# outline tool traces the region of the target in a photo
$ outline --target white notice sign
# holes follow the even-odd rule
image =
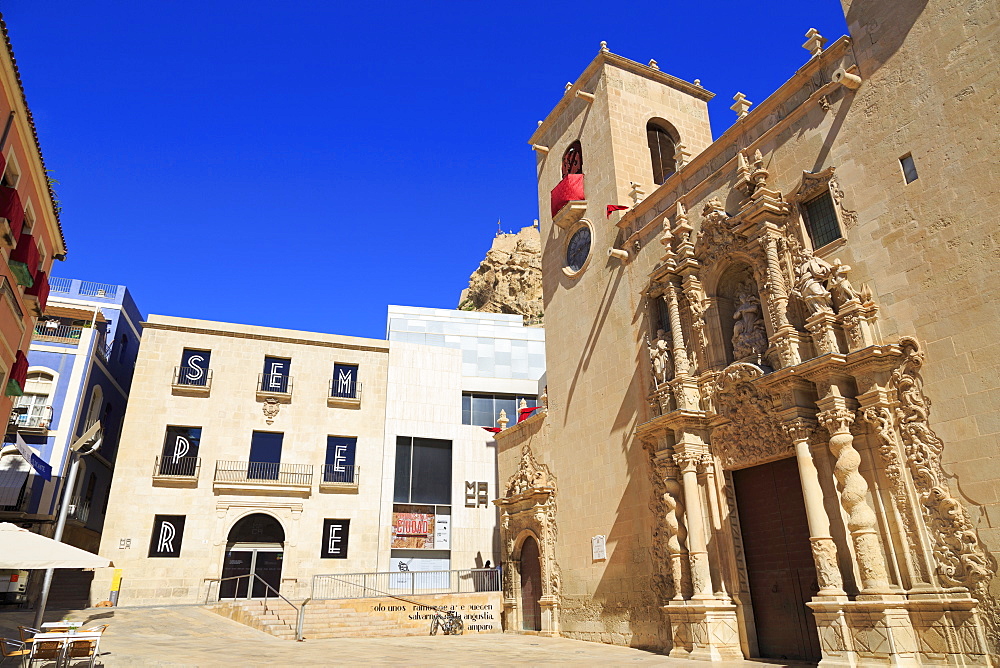
[[[434,549],[450,549],[450,514],[436,514],[435,520]]]
[[[597,535],[592,538],[592,548],[593,560],[606,560],[607,556],[606,549],[606,536],[602,535]]]

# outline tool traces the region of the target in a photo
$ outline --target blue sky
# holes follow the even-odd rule
[[[663,71],[701,83],[718,96],[709,104],[715,137],[736,118],[729,108],[738,89],[758,103],[784,82],[809,56],[800,46],[810,26],[832,40],[847,32],[839,2],[587,2],[423,3],[261,2],[257,0],[145,1],[3,0],[2,7],[48,166],[57,179],[70,257],[54,268],[54,275],[128,285],[143,312],[384,338],[387,304],[452,308],[488,248],[500,217],[505,229],[516,230],[538,217],[533,155],[525,140],[606,40],[611,51],[643,63],[654,57]]]

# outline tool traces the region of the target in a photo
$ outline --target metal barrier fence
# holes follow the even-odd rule
[[[500,591],[500,571],[495,569],[466,569],[467,570],[382,572],[324,575],[313,576],[312,598],[318,600],[349,599],[409,595]]]

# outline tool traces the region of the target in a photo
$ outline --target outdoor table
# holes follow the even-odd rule
[[[62,628],[67,627],[73,629],[79,628],[86,622],[78,621],[61,621],[59,622],[51,622],[43,623],[41,626],[42,629],[53,628]]]
[[[36,634],[33,638],[34,642],[57,641],[62,643],[61,655],[56,666],[65,663],[65,654],[69,641],[82,640],[92,640],[97,642],[97,647],[95,647],[95,654],[98,650],[100,641],[102,634],[99,632],[71,632],[62,631],[60,632],[45,632]]]

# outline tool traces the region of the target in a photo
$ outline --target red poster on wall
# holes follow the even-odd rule
[[[435,515],[431,513],[405,512],[394,512],[392,526],[392,548],[408,548],[433,549],[434,545],[435,521]]]

